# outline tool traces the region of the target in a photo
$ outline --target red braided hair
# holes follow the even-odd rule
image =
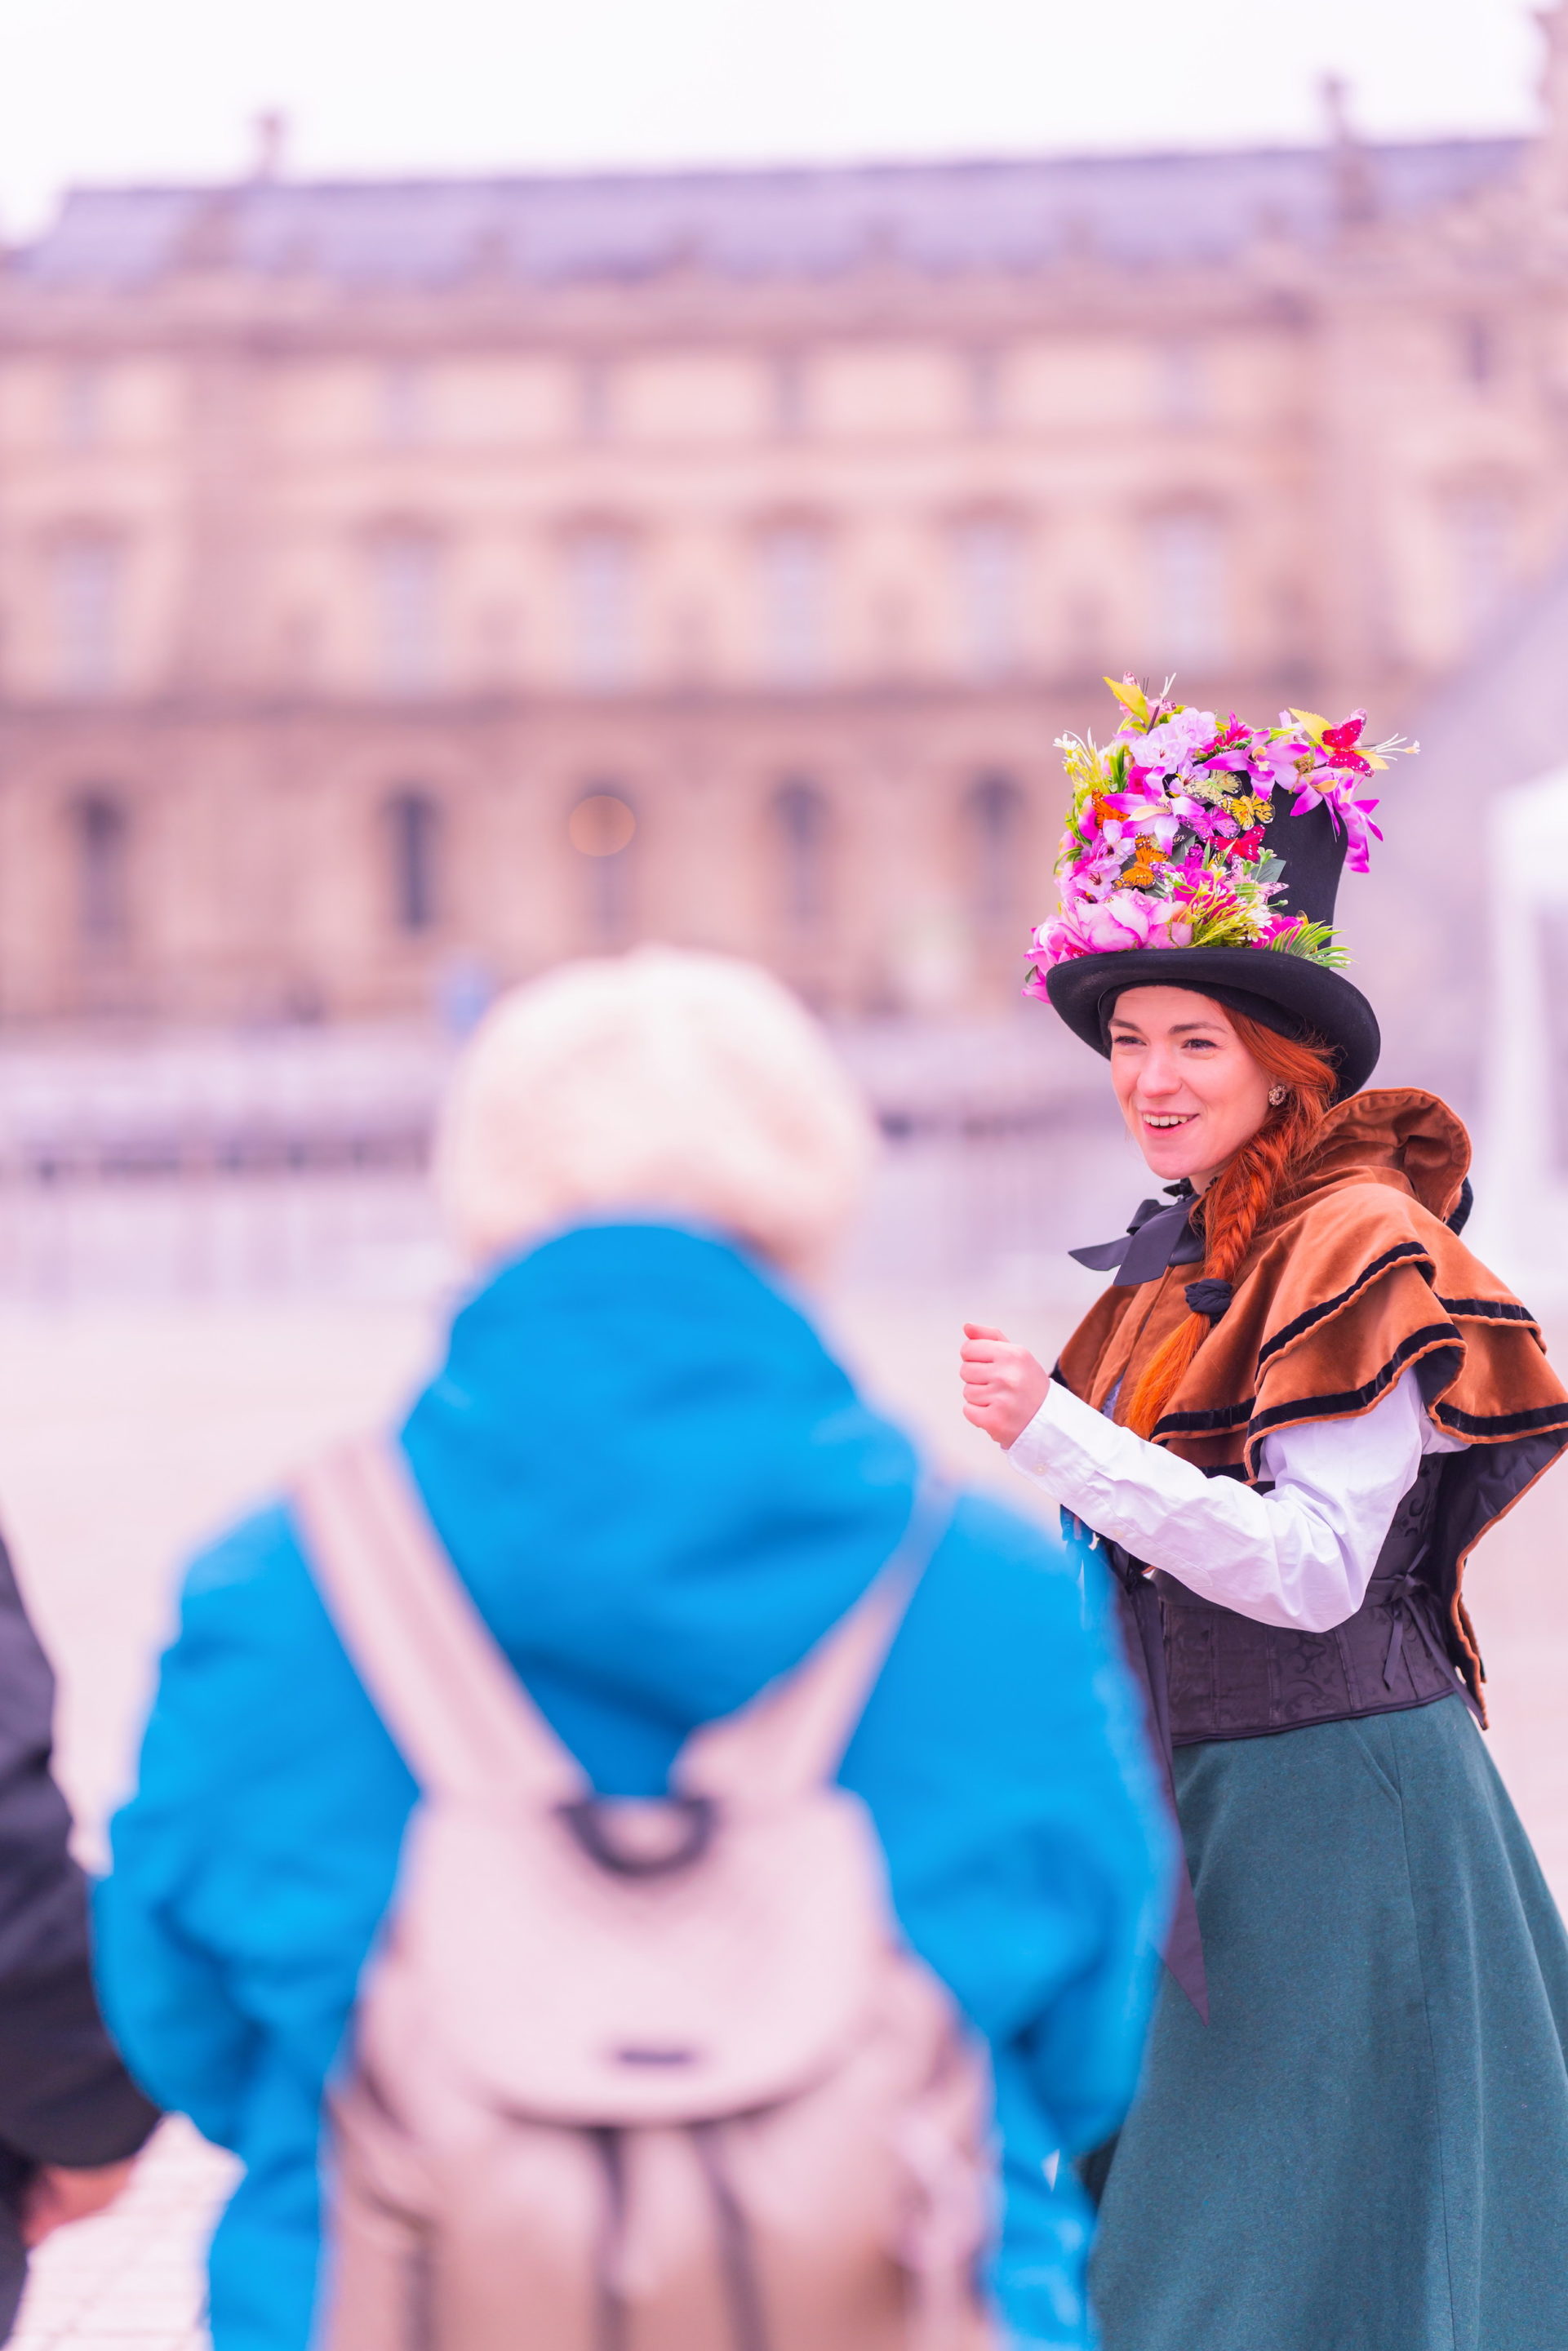
[[[1338,1077],[1328,1050],[1317,1039],[1288,1040],[1238,1011],[1228,1014],[1241,1043],[1272,1082],[1287,1088],[1286,1102],[1267,1113],[1262,1125],[1230,1158],[1201,1195],[1201,1219],[1206,1243],[1204,1277],[1231,1282],[1245,1264],[1255,1240],[1290,1203],[1312,1168],[1322,1121],[1333,1097]],[[1150,1437],[1212,1326],[1207,1316],[1191,1312],[1162,1343],[1141,1374],[1126,1407],[1125,1424],[1143,1437]]]

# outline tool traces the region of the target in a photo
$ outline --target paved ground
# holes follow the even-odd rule
[[[426,1346],[426,1318],[413,1310],[125,1309],[110,1312],[12,1313],[0,1320],[0,1512],[35,1616],[59,1669],[59,1767],[81,1823],[84,1859],[100,1861],[102,1820],[128,1778],[155,1657],[170,1623],[178,1563],[205,1534],[276,1487],[312,1445],[382,1413],[412,1383]],[[110,2214],[59,2233],[40,2252],[15,2340],[26,2351],[193,2351],[208,2340],[202,2321],[204,2246],[233,2168],[181,2122],[162,2131],[130,2194]]]
[[[83,1823],[85,1852],[97,1856],[102,1817],[127,1778],[155,1653],[169,1622],[177,1562],[204,1533],[277,1487],[310,1447],[389,1410],[431,1355],[431,1320],[417,1307],[291,1304],[5,1313],[0,1320],[0,1510],[32,1606],[60,1667],[61,1769]],[[189,2351],[201,2343],[199,2249],[228,2169],[183,2126],[170,2126],[120,2210],[57,2237],[40,2257],[19,2336],[26,2351]],[[1492,1676],[1493,1746],[1559,1893],[1568,1901],[1568,1745],[1560,1729],[1568,1684],[1568,1591],[1563,1583],[1568,1479],[1561,1474],[1525,1502],[1475,1561],[1472,1602]],[[1029,1505],[1031,1492],[956,1414],[953,1368],[957,1326],[965,1312],[1010,1327],[1046,1353],[1074,1311],[1071,1300],[1043,1301],[1001,1284],[976,1296],[864,1295],[841,1301],[836,1315],[846,1345],[881,1392],[920,1425],[952,1468]]]
[[[35,2257],[29,2291],[10,2351],[65,2351],[65,2346],[91,2346],[94,2351],[200,2351],[209,2342],[204,2322],[203,2252],[214,2210],[227,2191],[234,2167],[182,2122],[166,2124],[140,2166],[131,2188],[113,2211],[56,2234]]]

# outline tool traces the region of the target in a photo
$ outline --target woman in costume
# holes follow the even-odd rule
[[[1128,680],[1113,744],[1065,744],[1075,794],[1061,857],[1062,914],[1036,932],[1030,987],[1108,1061],[1121,1109],[1167,1197],[1145,1203],[1123,1240],[1075,1253],[1114,1277],[1050,1374],[1000,1332],[969,1325],[963,1355],[966,1409],[1108,1554],[1122,1581],[1179,1813],[1189,1869],[1136,2105],[1120,2137],[1089,2167],[1102,2203],[1092,2280],[1108,2351],[1542,2351],[1568,2343],[1568,1938],[1481,1736],[1481,1666],[1459,1588],[1470,1548],[1568,1445],[1568,1403],[1531,1314],[1463,1245],[1469,1138],[1444,1103],[1416,1090],[1362,1092],[1379,1051],[1374,1010],[1341,972],[1331,925],[1342,864],[1364,870],[1375,753],[1360,745],[1361,713],[1336,729],[1301,712],[1259,730],[1149,697]]]

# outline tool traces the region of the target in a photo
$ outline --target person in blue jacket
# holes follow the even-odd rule
[[[814,1271],[854,1203],[870,1151],[870,1123],[813,1022],[763,973],[721,957],[649,950],[567,969],[502,1001],[465,1050],[444,1115],[438,1170],[455,1235],[486,1274],[453,1320],[445,1361],[404,1422],[401,1439],[433,1520],[485,1620],[545,1715],[604,1795],[656,1796],[688,1731],[734,1709],[800,1658],[870,1584],[910,1517],[918,1462],[907,1437],[869,1408],[817,1333],[793,1283]],[[964,1496],[916,1591],[841,1770],[880,1834],[900,1926],[988,2042],[994,2066],[1005,2205],[991,2280],[1006,2342],[1073,2351],[1094,2341],[1083,2285],[1092,2220],[1070,2161],[1115,2129],[1134,2093],[1166,1899],[1170,1837],[1097,1565],[987,1499]],[[138,1789],[113,1825],[113,1872],[98,1896],[99,1966],[106,2013],[144,2088],[242,2158],[245,2173],[212,2243],[211,2310],[214,2351],[304,2351],[311,2336],[322,2208],[318,2168],[324,2088],[345,2038],[359,1975],[391,1902],[415,1786],[352,1670],[312,1581],[286,1502],[250,1517],[194,1562],[147,1729]]]

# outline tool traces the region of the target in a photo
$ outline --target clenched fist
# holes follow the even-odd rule
[[[1026,1348],[1009,1341],[1002,1332],[984,1326],[965,1324],[961,1360],[965,1418],[1009,1448],[1034,1417],[1049,1391],[1050,1375]]]
[[[100,2166],[84,2168],[42,2165],[33,2175],[23,2192],[19,2217],[24,2245],[32,2250],[58,2228],[98,2214],[112,2203],[129,2183],[137,2165],[135,2157]]]

